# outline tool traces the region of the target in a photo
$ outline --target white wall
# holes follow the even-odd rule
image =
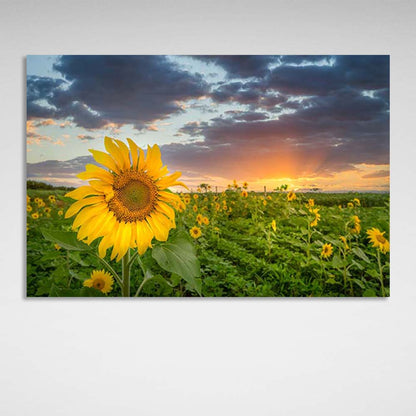
[[[414,126],[415,74],[415,2],[407,1],[219,1],[91,1],[87,3],[76,1],[1,1],[0,6],[0,84],[1,100],[0,175],[1,269],[0,308],[0,414],[5,415],[193,415],[331,415],[415,415],[415,358],[416,274],[414,266],[416,230],[415,226],[414,189],[416,158]],[[24,287],[24,111],[25,83],[24,56],[28,54],[72,54],[132,53],[194,53],[391,54],[392,270],[392,297],[387,300],[283,300],[105,300],[24,300]]]

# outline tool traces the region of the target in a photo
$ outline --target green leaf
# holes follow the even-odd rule
[[[368,263],[370,263],[370,261],[366,254],[364,253],[362,249],[358,247],[354,247],[352,250],[353,253],[363,260]]]
[[[89,250],[89,246],[82,242],[77,239],[76,233],[72,232],[57,231],[53,230],[41,229],[42,234],[46,240],[56,243],[63,248],[68,250],[83,251]]]
[[[367,289],[363,292],[362,296],[365,297],[377,297],[377,296],[376,292],[372,289]]]
[[[59,287],[53,284],[49,292],[49,297],[104,297],[105,295],[100,291],[94,288],[84,287],[80,289],[59,288]]]
[[[161,243],[155,246],[152,251],[152,256],[163,269],[181,276],[190,286],[194,290],[199,294],[201,294],[201,284],[196,279],[200,274],[200,265],[196,253],[194,245],[189,240],[185,234],[179,233],[178,234],[165,243]]]
[[[332,260],[332,266],[335,268],[342,268],[344,263],[340,256],[337,254],[335,254]]]
[[[365,284],[360,280],[355,278],[353,279],[352,279],[354,283],[356,283],[361,289],[365,289]]]

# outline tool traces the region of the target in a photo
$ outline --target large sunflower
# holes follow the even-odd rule
[[[372,228],[368,230],[367,231],[368,238],[373,245],[373,247],[375,247],[379,249],[382,253],[386,253],[390,251],[390,245],[388,240],[384,237],[385,231],[381,232],[378,228]]]
[[[108,248],[113,247],[111,259],[117,257],[117,262],[125,255],[128,249],[137,247],[139,254],[143,254],[151,244],[153,237],[162,242],[167,240],[170,229],[175,228],[175,212],[172,206],[177,209],[181,201],[179,196],[167,190],[168,187],[177,185],[186,186],[177,180],[182,172],[177,172],[167,176],[168,168],[162,164],[159,146],[148,147],[146,158],[143,150],[128,138],[129,147],[121,141],[106,137],[104,142],[107,153],[96,150],[90,150],[97,162],[109,170],[87,163],[85,172],[80,173],[78,177],[84,180],[89,180],[89,185],[81,187],[65,195],[77,200],[66,212],[65,217],[69,218],[77,214],[72,228],[79,231],[77,237],[89,244],[96,239],[102,237],[99,246],[99,256],[104,257]]]

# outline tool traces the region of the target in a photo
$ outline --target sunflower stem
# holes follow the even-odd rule
[[[118,274],[117,273],[107,261],[102,258],[94,252],[93,251],[94,256],[105,265],[110,272],[113,276],[121,288],[122,288],[122,281]]]
[[[122,259],[122,296],[125,297],[130,297],[130,249],[128,249],[126,253]]]
[[[377,257],[379,269],[380,277],[381,288],[382,296],[384,297],[386,296],[383,279],[383,275],[381,262],[380,255],[380,251],[378,248],[377,253]]]

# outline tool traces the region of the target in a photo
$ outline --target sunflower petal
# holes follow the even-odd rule
[[[104,152],[92,149],[88,149],[93,156],[97,163],[98,163],[117,173],[119,173],[119,169],[114,160],[109,154]]]
[[[69,197],[76,200],[79,200],[87,196],[92,195],[100,195],[101,193],[92,187],[85,185],[87,186],[82,186],[72,191],[68,192],[65,196],[65,197]]]
[[[88,205],[90,205],[104,202],[104,197],[102,196],[92,196],[94,197],[85,198],[75,202],[67,211],[65,215],[65,218],[69,218],[76,214],[77,213],[84,207]]]
[[[113,158],[119,168],[122,169],[124,168],[124,159],[121,151],[115,142],[115,139],[109,138],[111,137],[106,136],[104,139],[104,143],[105,147],[108,152]]]
[[[125,170],[130,169],[131,165],[130,158],[130,154],[129,149],[124,142],[116,139],[115,140],[119,147],[120,152],[122,156],[123,164],[123,169]]]
[[[105,182],[111,184],[114,182],[114,178],[112,174],[109,172],[95,165],[91,164],[87,164],[85,167],[87,171],[81,173],[77,175],[77,177],[84,180],[91,179],[100,179]]]

